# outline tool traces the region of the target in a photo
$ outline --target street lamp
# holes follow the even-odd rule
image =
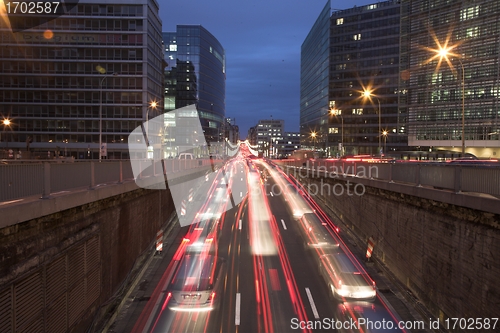
[[[384,137],[384,155],[386,152],[386,143],[388,132],[389,131],[385,130],[382,133],[382,134]]]
[[[316,149],[316,141],[317,133],[314,131],[310,133],[310,137],[313,139],[314,143],[314,152]]]
[[[341,120],[341,142],[342,146],[341,155],[343,155],[344,147],[344,124],[343,117],[340,110],[332,108],[330,111],[330,114],[336,116],[340,116]]]
[[[452,47],[448,48],[440,46],[438,50],[434,50],[437,54],[440,59],[440,63],[444,58],[451,67],[450,61],[448,58],[449,55],[454,55],[459,62],[461,67],[462,73],[462,80],[461,84],[462,88],[462,133],[461,137],[462,145],[462,156],[466,155],[465,154],[465,73],[464,66],[459,55],[450,53]]]
[[[6,132],[6,128],[8,127],[10,128],[11,123],[10,119],[4,119],[2,123],[3,123],[4,127],[3,130],[3,134],[4,138],[6,141],[6,150],[8,150],[8,145],[9,141],[5,133]]]
[[[378,136],[379,140],[378,145],[378,150],[380,153],[381,147],[381,114],[380,99],[375,96],[374,96],[370,90],[364,90],[363,93],[363,97],[367,98],[371,100],[371,98],[375,98],[377,100],[378,104],[378,115],[379,121]]]
[[[119,73],[111,73],[113,74],[105,75],[100,81],[100,98],[99,117],[99,162],[101,162],[102,156],[102,97],[103,83],[106,78],[110,76],[115,76]]]

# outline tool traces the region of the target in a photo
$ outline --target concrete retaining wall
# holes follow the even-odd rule
[[[131,270],[137,257],[153,244],[157,232],[164,224],[174,210],[170,193],[166,190],[136,189],[96,200],[77,200],[84,204],[18,223],[0,229],[0,332],[76,332],[85,331],[100,305],[107,301],[121,285]],[[55,198],[43,205],[58,206]],[[18,206],[19,210],[34,208],[27,204]],[[91,194],[98,198],[99,194]],[[37,205],[44,204],[40,200]],[[88,196],[88,192],[81,194]]]

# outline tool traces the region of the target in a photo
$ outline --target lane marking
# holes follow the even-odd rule
[[[312,309],[315,319],[319,319],[319,315],[310,291],[309,288],[305,288],[306,293]]]
[[[281,222],[284,230],[288,230],[287,229],[286,225],[283,219],[281,219]]]
[[[242,228],[242,221],[240,218],[239,223],[239,230],[243,229]]]
[[[235,325],[238,326],[240,325],[240,320],[241,318],[240,313],[241,297],[240,293],[236,293],[236,297],[235,314]]]
[[[243,195],[241,191],[240,192],[240,197],[244,196]]]
[[[273,196],[274,196],[273,192],[270,192],[270,195]]]

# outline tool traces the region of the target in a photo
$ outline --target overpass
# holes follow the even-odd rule
[[[174,208],[169,190],[149,190],[136,186],[128,160],[104,162],[12,164],[0,166],[0,213],[0,331],[22,331],[59,332],[84,330],[127,279],[138,258],[152,247],[157,231],[174,228]],[[495,316],[500,294],[498,285],[499,221],[500,169],[480,166],[408,163],[378,163],[374,161],[274,161],[300,181],[311,196],[326,207],[344,223],[343,232],[355,232],[362,244],[370,237],[375,239],[374,258],[386,266],[412,294],[442,320],[451,317],[491,318]],[[141,181],[164,176],[164,172],[178,173],[179,179],[192,173],[201,174],[211,170],[210,161],[188,161],[168,160],[143,172]]]

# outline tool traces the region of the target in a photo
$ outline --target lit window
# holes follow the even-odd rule
[[[462,21],[469,20],[475,18],[479,16],[480,5],[476,5],[468,8],[463,8],[460,13],[460,20]]]
[[[377,4],[371,4],[373,5],[368,5],[367,8],[369,10],[376,9],[377,8]]]
[[[339,133],[339,129],[335,127],[331,128],[329,128],[329,134],[337,134]]]
[[[466,32],[466,36],[467,38],[478,37],[479,35],[479,27],[475,26],[477,27],[473,27],[467,28]]]
[[[339,18],[336,20],[336,24],[338,25],[342,25],[344,22],[343,18]]]
[[[353,36],[354,40],[361,40],[361,34],[356,34]]]
[[[173,44],[169,45],[169,51],[177,51],[177,46],[178,45]]]

